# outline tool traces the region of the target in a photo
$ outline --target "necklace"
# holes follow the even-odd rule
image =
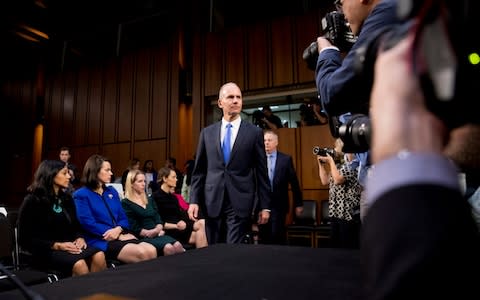
[[[58,199],[58,204],[56,203],[54,203],[53,207],[53,211],[57,213],[61,213],[63,210],[61,204],[61,199]]]

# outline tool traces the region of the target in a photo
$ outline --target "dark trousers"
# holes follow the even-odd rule
[[[259,231],[259,242],[263,244],[269,244],[286,245],[286,234],[285,227],[286,217],[286,213],[284,213],[274,209],[271,210],[271,211],[269,220],[267,224],[258,225]]]
[[[230,244],[242,243],[247,233],[249,232],[251,223],[249,218],[244,218],[237,216],[231,205],[228,195],[225,194],[225,199],[220,216],[214,218],[208,217],[205,219],[207,240],[210,245],[223,242]]]
[[[331,246],[338,248],[344,248],[359,249],[360,220],[353,220],[349,221],[341,219],[335,218],[331,218]]]

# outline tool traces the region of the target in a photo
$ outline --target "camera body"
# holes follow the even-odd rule
[[[343,13],[337,11],[333,11],[327,14],[321,19],[322,31],[324,33],[324,37],[328,39],[332,44],[339,48],[340,51],[344,52],[349,51],[357,39],[352,32],[346,21]],[[304,51],[302,57],[310,70],[315,70],[318,58],[318,46],[316,41],[313,41]]]
[[[313,154],[315,155],[326,156],[328,155],[334,158],[336,157],[336,153],[335,149],[331,148],[327,148],[327,147],[322,148],[318,146],[314,146],[312,150]]]
[[[265,118],[265,114],[260,110],[255,110],[252,115],[253,118],[253,122],[255,126],[265,129],[265,125],[262,119]]]

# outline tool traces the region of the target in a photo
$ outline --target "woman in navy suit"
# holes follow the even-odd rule
[[[105,251],[107,259],[117,259],[125,263],[131,263],[156,258],[157,254],[156,248],[152,245],[148,243],[139,241],[130,231],[128,219],[122,207],[120,198],[115,188],[106,186],[110,181],[112,175],[110,162],[105,158],[96,154],[89,157],[85,164],[82,180],[85,182],[85,186],[79,189],[74,193],[74,197],[78,218],[85,231],[85,235],[87,243]]]

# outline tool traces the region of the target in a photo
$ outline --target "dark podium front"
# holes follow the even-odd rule
[[[122,266],[97,273],[64,279],[58,282],[36,285],[29,288],[41,295],[47,300],[58,299],[120,299],[124,298],[137,299],[159,299],[178,300],[193,299],[197,300],[244,299],[272,300],[283,299],[295,300],[302,299],[325,299],[329,300],[342,299],[362,299],[359,251],[353,250],[283,246],[251,245],[240,244],[236,245],[219,244],[200,249],[190,250],[183,254],[158,258],[154,260]],[[0,293],[0,299],[25,299],[19,290]]]

